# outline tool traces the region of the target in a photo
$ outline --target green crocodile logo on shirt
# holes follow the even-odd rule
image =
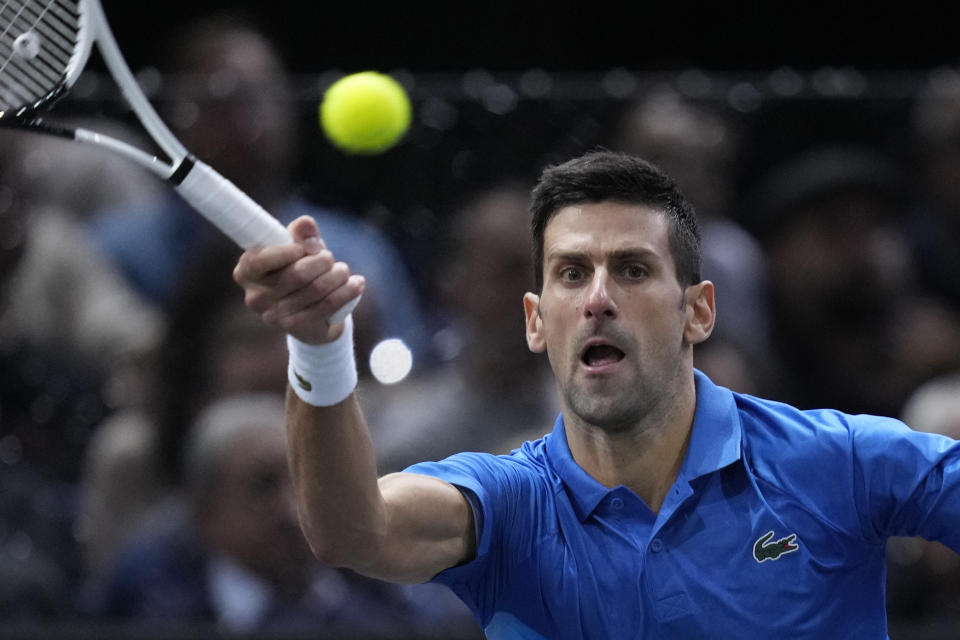
[[[753,555],[758,564],[768,560],[776,560],[785,554],[794,552],[798,550],[799,546],[794,544],[797,534],[791,534],[776,541],[768,543],[774,535],[774,531],[769,531],[758,539],[753,546]]]

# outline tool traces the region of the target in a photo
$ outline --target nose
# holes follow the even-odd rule
[[[584,307],[584,317],[589,318],[616,318],[618,310],[610,291],[611,282],[609,274],[603,267],[594,271],[594,277],[587,291],[587,298]]]

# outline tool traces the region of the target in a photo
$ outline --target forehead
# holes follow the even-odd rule
[[[611,202],[570,205],[559,210],[549,221],[544,232],[544,254],[547,259],[554,254],[571,252],[594,253],[622,252],[628,250],[640,250],[666,257],[670,255],[669,240],[669,222],[667,216],[659,210],[643,205]]]

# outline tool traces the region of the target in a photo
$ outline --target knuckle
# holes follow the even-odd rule
[[[273,314],[268,311],[262,311],[259,315],[263,323],[269,326],[279,326],[274,314]]]
[[[324,267],[324,270],[329,270],[335,263],[335,259],[331,251],[324,249],[314,256],[313,257],[320,266]]]
[[[337,262],[331,267],[331,272],[338,282],[345,281],[349,278],[350,274],[349,266],[344,262]]]
[[[328,278],[318,278],[309,283],[309,290],[313,296],[315,301],[319,301],[326,297],[331,292],[332,288],[331,283]]]
[[[282,330],[288,333],[295,333],[301,326],[300,314],[290,314],[279,319],[277,323]]]
[[[301,263],[296,263],[289,273],[294,285],[301,286],[309,285],[316,276],[307,268],[307,266]]]
[[[251,310],[258,313],[262,313],[266,311],[269,305],[269,303],[264,295],[260,292],[251,290],[247,290],[244,299],[245,306]]]

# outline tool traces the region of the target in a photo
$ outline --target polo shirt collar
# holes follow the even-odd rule
[[[733,392],[715,384],[702,372],[694,370],[697,399],[697,404],[688,451],[679,475],[690,480],[718,470],[739,460],[741,453],[741,430],[740,419]]]
[[[584,471],[573,459],[566,436],[563,416],[561,413],[556,420],[553,432],[547,439],[546,445],[547,455],[551,465],[563,482],[574,509],[581,522],[587,518],[604,498],[611,491]]]
[[[687,481],[720,469],[740,459],[741,433],[739,417],[732,392],[716,385],[705,375],[695,369],[697,404],[689,448],[679,476]],[[562,413],[556,419],[553,432],[546,440],[546,451],[550,464],[563,482],[579,519],[584,521],[612,489],[608,489],[583,470],[574,460],[569,448]]]

